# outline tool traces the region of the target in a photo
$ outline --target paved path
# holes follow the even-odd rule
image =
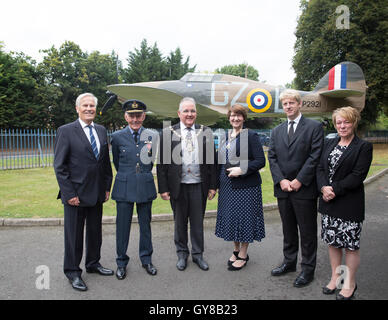
[[[308,287],[300,289],[294,288],[292,284],[300,269],[299,263],[297,272],[275,278],[270,276],[270,270],[282,261],[282,230],[277,210],[265,213],[266,237],[261,243],[255,242],[249,249],[250,260],[246,268],[238,272],[229,272],[226,267],[226,261],[231,254],[232,245],[214,236],[215,218],[206,219],[205,228],[205,257],[211,268],[206,272],[201,270],[189,260],[188,268],[182,273],[175,268],[176,259],[173,241],[173,225],[172,221],[152,222],[154,252],[153,261],[158,270],[157,276],[151,277],[141,267],[137,252],[139,235],[137,223],[133,225],[128,253],[131,257],[127,278],[121,282],[114,277],[104,277],[94,274],[83,273],[83,277],[89,288],[88,292],[78,292],[73,290],[62,272],[63,248],[63,226],[29,227],[0,227],[0,299],[148,299],[152,300],[211,299],[277,299],[281,300],[310,299],[332,300],[333,296],[323,296],[320,288],[326,284],[330,276],[330,269],[326,246],[319,239],[318,262],[315,279]],[[388,221],[388,174],[386,174],[366,187],[367,196],[366,205],[367,209],[361,244],[361,263],[358,274],[358,286],[357,299],[388,299],[388,279],[387,275],[388,257],[387,239]],[[106,267],[115,269],[115,225],[107,224],[103,226],[103,242],[101,263]],[[47,266],[49,273],[49,289],[37,289],[36,282],[43,272],[36,273],[36,268],[42,265]]]

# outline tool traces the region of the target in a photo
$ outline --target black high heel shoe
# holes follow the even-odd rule
[[[246,258],[242,258],[238,256],[237,255],[237,260],[241,260],[245,261],[245,264],[240,267],[237,267],[233,266],[233,264],[228,267],[228,270],[231,271],[235,271],[240,270],[246,266],[249,260],[249,256],[248,254]]]
[[[330,289],[329,288],[325,286],[325,287],[322,288],[322,290],[323,294],[327,295],[331,295],[335,293],[337,289],[338,288]]]
[[[357,284],[356,284],[352,294],[350,295],[352,296],[346,297],[345,298],[342,294],[338,293],[336,296],[336,300],[351,300],[354,296],[355,293],[357,289]]]
[[[234,256],[237,258],[238,258],[239,251],[233,251]],[[236,261],[234,261],[228,260],[227,265],[230,266]]]

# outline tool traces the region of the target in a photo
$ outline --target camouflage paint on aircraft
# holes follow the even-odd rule
[[[121,102],[131,99],[139,99],[147,105],[147,110],[164,117],[177,117],[178,104],[182,98],[186,96],[193,97],[197,103],[198,115],[197,122],[209,125],[216,122],[221,114],[226,114],[229,107],[237,102],[247,108],[249,116],[272,117],[285,116],[278,96],[286,88],[279,86],[274,86],[264,83],[231,75],[215,74],[188,73],[179,80],[136,83],[132,84],[121,84],[109,85],[108,89],[113,95],[103,108],[102,113],[112,104],[116,98]],[[302,113],[308,116],[319,116],[324,115],[329,116],[334,109],[344,106],[353,106],[360,111],[364,108],[365,102],[366,84],[362,70],[357,64],[350,62],[343,62],[330,69],[318,83],[314,91],[300,91],[302,98]]]

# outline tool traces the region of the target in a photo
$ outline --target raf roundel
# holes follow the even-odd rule
[[[272,97],[269,91],[268,91],[264,89],[253,89],[248,93],[246,101],[250,110],[256,113],[262,113],[268,110],[272,104]]]

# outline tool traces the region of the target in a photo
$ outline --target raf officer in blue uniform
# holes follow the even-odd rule
[[[139,254],[142,265],[150,275],[156,275],[157,270],[153,265],[151,259],[153,249],[151,235],[151,212],[152,202],[157,196],[152,170],[153,166],[152,155],[152,143],[156,149],[157,134],[147,129],[142,126],[145,116],[146,105],[142,102],[138,100],[128,100],[123,105],[125,119],[128,123],[128,126],[112,135],[112,146],[113,160],[117,173],[112,193],[112,199],[116,200],[117,215],[116,222],[116,235],[117,267],[116,277],[120,280],[124,279],[126,275],[126,267],[129,261],[129,258],[126,253],[127,251],[134,205],[136,203],[140,231]]]

